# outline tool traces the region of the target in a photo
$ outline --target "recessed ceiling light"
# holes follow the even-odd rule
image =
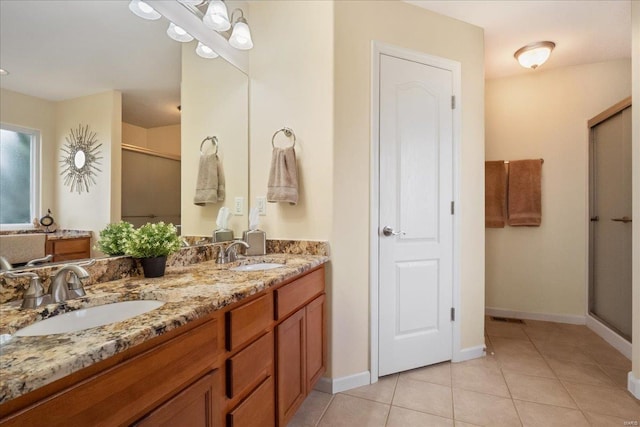
[[[9,72],[7,70],[0,68],[0,75],[4,76],[9,74]]]

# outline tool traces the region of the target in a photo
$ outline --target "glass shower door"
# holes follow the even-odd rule
[[[590,252],[589,312],[627,340],[631,342],[632,314],[632,229],[631,214],[632,210],[631,171],[631,107],[628,107],[591,128],[590,145]]]

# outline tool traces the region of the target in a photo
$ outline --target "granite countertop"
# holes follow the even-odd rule
[[[209,261],[187,266],[168,267],[165,277],[151,279],[134,277],[91,285],[87,290],[87,296],[61,304],[53,304],[30,310],[21,310],[16,303],[0,304],[0,404],[29,392],[176,328],[307,271],[328,261],[326,256],[310,255],[270,254],[264,256],[244,258],[236,262],[224,265]],[[12,337],[16,330],[40,320],[65,312],[102,304],[139,299],[159,300],[166,302],[160,308],[121,322],[71,333],[34,337]],[[273,262],[285,264],[284,268],[251,272],[235,272],[228,269],[246,263]]]
[[[91,231],[75,230],[59,230],[50,233],[46,233],[47,240],[60,240],[80,238],[91,238],[93,233]]]

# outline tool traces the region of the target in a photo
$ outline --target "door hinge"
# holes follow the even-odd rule
[[[455,95],[452,95],[451,98],[451,109],[455,109],[456,107],[456,100]]]
[[[455,213],[455,202],[453,201],[451,201],[451,205],[450,209],[451,211],[451,215],[454,215]]]
[[[451,307],[451,321],[455,321],[455,308],[453,307]]]

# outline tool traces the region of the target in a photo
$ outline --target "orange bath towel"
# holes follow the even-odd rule
[[[508,194],[508,224],[511,226],[540,226],[541,222],[541,175],[542,159],[536,159],[534,160],[527,160],[511,161],[509,165]]]
[[[485,161],[485,228],[504,228],[506,215],[507,177],[504,161]]]

